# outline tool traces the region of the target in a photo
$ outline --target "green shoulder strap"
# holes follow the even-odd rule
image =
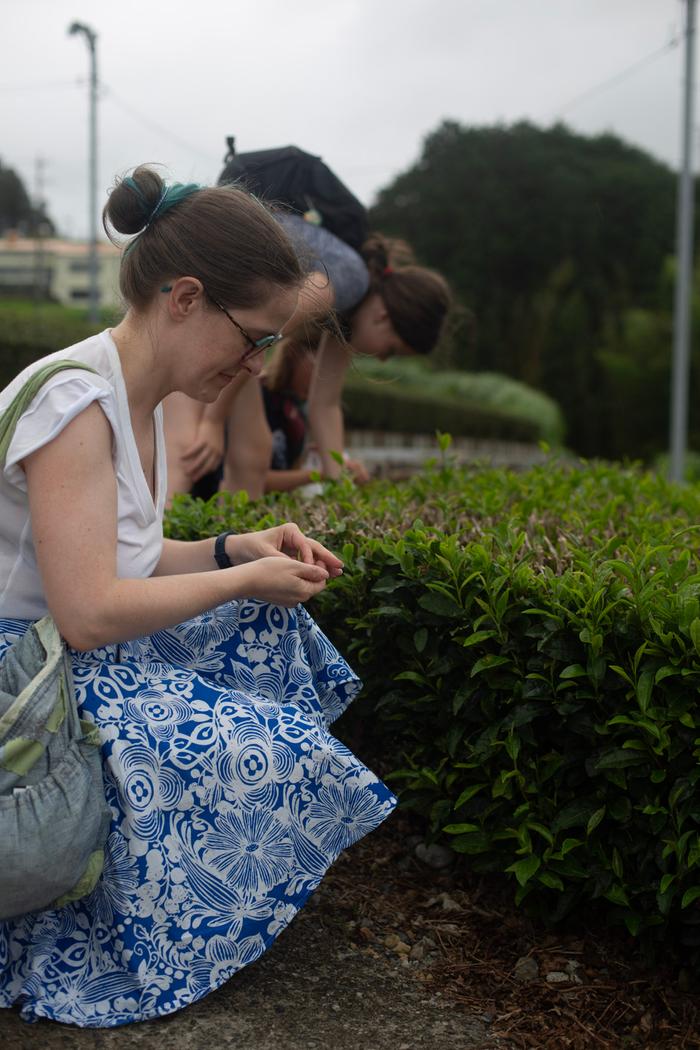
[[[43,385],[58,372],[68,369],[78,369],[97,374],[95,369],[86,365],[81,362],[69,359],[61,359],[45,365],[32,374],[17,393],[8,407],[0,416],[0,469],[4,466],[9,447],[19,420]]]

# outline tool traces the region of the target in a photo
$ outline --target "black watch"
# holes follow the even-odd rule
[[[220,534],[215,540],[214,557],[218,567],[222,569],[233,567],[233,563],[226,552],[225,548],[225,544],[227,537],[237,534],[233,530],[229,530]]]

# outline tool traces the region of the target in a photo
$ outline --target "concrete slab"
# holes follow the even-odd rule
[[[321,889],[263,958],[231,979],[224,987],[178,1013],[162,1019],[110,1029],[80,1029],[46,1021],[27,1025],[15,1010],[0,1011],[0,1046],[5,1050],[258,1050],[472,1050],[496,1045],[488,1039],[486,1026],[428,991],[426,985],[398,962],[368,957],[352,947],[342,923],[334,922],[332,898]]]

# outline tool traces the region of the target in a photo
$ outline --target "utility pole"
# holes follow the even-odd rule
[[[84,34],[89,50],[90,58],[89,106],[89,253],[88,261],[89,271],[89,319],[96,324],[99,319],[99,274],[97,228],[97,91],[98,87],[96,45],[97,35],[91,28],[83,23],[73,22],[68,29],[69,34]]]
[[[44,210],[45,206],[44,191],[44,173],[46,161],[40,157],[35,158],[35,184],[33,205],[35,214],[33,235],[35,244],[34,259],[33,298],[36,305],[44,299],[48,290],[45,275],[44,244]]]
[[[673,481],[683,481],[688,427],[688,398],[690,350],[690,326],[693,262],[694,185],[692,167],[694,88],[694,57],[696,22],[696,0],[686,0],[687,11],[685,32],[682,160],[678,184],[676,250],[677,267],[675,288],[673,356],[670,425],[670,463],[669,478]]]

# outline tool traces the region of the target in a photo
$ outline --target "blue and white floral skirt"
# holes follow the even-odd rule
[[[234,603],[138,641],[73,655],[76,687],[82,714],[100,727],[107,799],[113,814],[104,873],[91,896],[68,906],[0,924],[0,1006],[20,1005],[24,1019],[48,1018],[82,1026],[114,1026],[170,1013],[204,996],[261,955],[294,916],[342,850],[381,824],[396,804],[392,794],[327,728],[357,694],[360,682],[301,605],[292,611],[248,600]],[[26,621],[0,620],[0,654],[28,626]]]

